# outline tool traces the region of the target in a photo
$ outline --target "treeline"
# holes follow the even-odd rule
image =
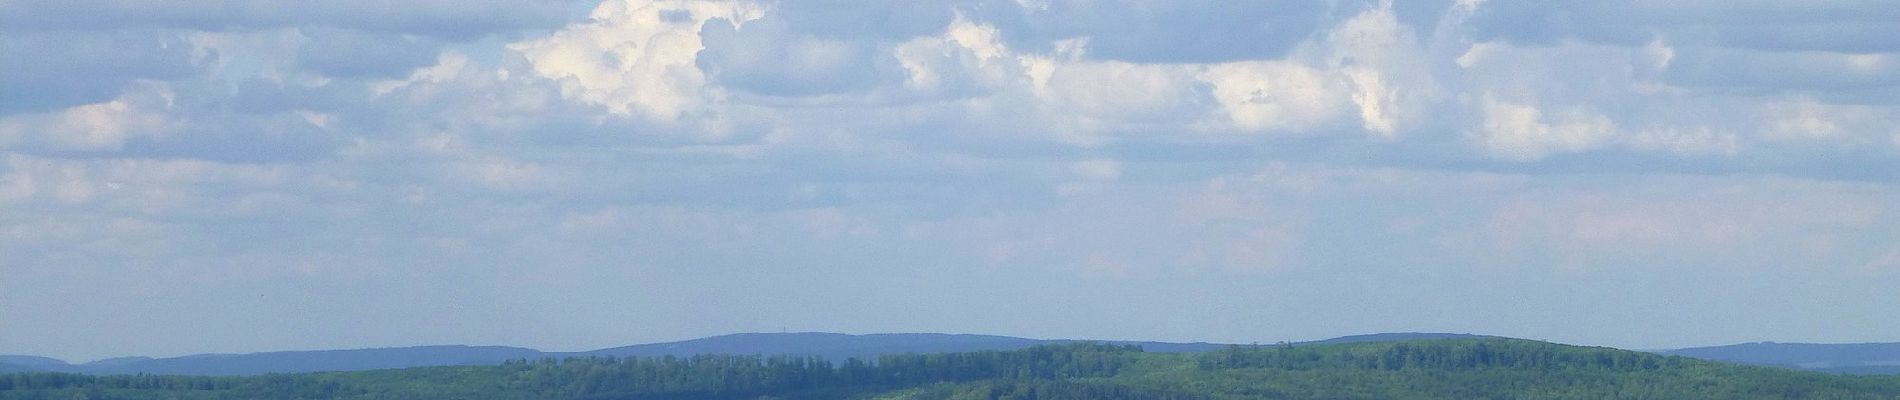
[[[1108,399],[1131,400],[1192,400],[1213,399],[1211,395],[1184,391],[1135,386],[1118,382],[1095,380],[1067,381],[1039,379],[1004,379],[952,384],[937,384],[886,396],[908,400],[974,400],[997,399],[1026,400],[1091,400]]]
[[[63,373],[16,373],[0,375],[0,399],[230,399],[293,398],[305,399],[336,398],[366,392],[361,390],[348,390],[346,384],[334,378],[315,375],[271,375],[256,377],[210,377],[188,376],[132,375],[97,376]]]
[[[300,399],[449,397],[470,398],[715,399],[747,399],[764,397],[837,398],[935,383],[1001,379],[1016,382],[1051,382],[1068,379],[1112,376],[1141,349],[1134,346],[1080,343],[1010,351],[888,355],[871,362],[851,358],[837,364],[815,357],[713,355],[647,358],[582,358],[513,361],[494,367],[442,367],[345,373],[283,374],[256,377],[98,376],[46,373],[0,375],[0,399],[68,398],[175,398],[194,399],[277,398]],[[1091,387],[1032,384],[1034,392],[1047,396],[1060,392],[1097,390]]]
[[[1845,376],[1726,364],[1637,352],[1505,339],[1455,339],[1421,341],[1299,346],[1238,347],[1202,354],[1154,354],[1135,347],[1085,343],[1003,351],[885,356],[869,361],[850,359],[839,362],[817,358],[720,355],[647,358],[588,358],[520,360],[492,366],[433,367],[375,371],[268,375],[250,377],[110,376],[34,373],[0,375],[0,399],[545,399],[866,399],[923,400],[1005,399],[1018,400],[1101,399],[1170,400],[1199,399],[1840,399],[1900,399],[1900,377]]]
[[[1900,377],[1843,376],[1771,368],[1725,364],[1688,358],[1606,348],[1580,347],[1525,340],[1457,339],[1410,342],[1394,342],[1316,346],[1237,347],[1196,356],[1195,373],[1172,375],[1157,382],[1173,385],[1193,385],[1210,392],[1247,394],[1240,398],[1365,399],[1461,399],[1484,398],[1519,399],[1900,399]]]
[[[501,369],[510,370],[535,394],[566,398],[751,398],[774,394],[800,396],[872,391],[942,382],[959,382],[990,379],[1059,380],[1063,379],[1114,376],[1131,355],[1141,352],[1140,347],[1085,343],[1068,345],[1035,347],[1015,351],[890,355],[879,357],[875,364],[852,358],[838,364],[814,357],[705,355],[682,358],[586,358],[507,363]]]
[[[1533,370],[1562,369],[1578,369],[1616,371],[1642,371],[1681,367],[1704,362],[1687,358],[1621,350],[1558,345],[1534,341],[1465,339],[1416,342],[1393,342],[1354,346],[1313,346],[1235,347],[1201,356],[1198,363],[1202,369],[1261,368],[1299,370],[1322,369],[1376,369],[1381,370],[1426,369],[1452,371],[1497,368]]]

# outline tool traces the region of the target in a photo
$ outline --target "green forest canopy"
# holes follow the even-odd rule
[[[1735,365],[1615,349],[1572,346],[1513,339],[1454,339],[1420,341],[1291,346],[1238,347],[1200,354],[1147,354],[1137,347],[1089,343],[1032,347],[1024,350],[882,356],[875,361],[729,355],[646,358],[588,358],[521,360],[493,366],[432,367],[354,372],[283,374],[247,377],[202,377],[135,375],[99,376],[51,373],[0,374],[0,399],[403,399],[426,398],[501,399],[1175,399],[1597,399],[1900,398],[1900,376],[1848,376]]]

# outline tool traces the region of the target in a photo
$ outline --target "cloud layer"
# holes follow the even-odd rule
[[[666,0],[598,2],[224,3],[22,2],[0,5],[1,52],[0,101],[0,276],[0,351],[75,357],[460,342],[583,348],[741,331],[960,331],[1042,336],[1254,342],[1390,330],[1470,331],[1645,348],[1749,340],[1892,340],[1900,331],[1875,317],[1900,305],[1889,293],[1900,269],[1900,49],[1887,40],[1900,26],[1885,3],[1705,2],[1668,3],[1338,2],[961,1],[920,4]]]

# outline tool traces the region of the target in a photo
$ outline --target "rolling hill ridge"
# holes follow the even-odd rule
[[[240,354],[206,354],[167,358],[123,357],[78,364],[45,357],[25,356],[0,356],[0,372],[58,372],[102,375],[119,374],[145,374],[230,376],[331,371],[355,371],[435,366],[494,365],[511,360],[580,357],[683,357],[701,354],[725,354],[778,356],[816,356],[831,360],[870,359],[893,354],[1015,350],[1034,346],[1083,342],[1064,339],[1036,339],[990,335],[919,333],[870,334],[808,333],[743,333],[672,342],[644,344],[576,352],[549,352],[526,348],[498,346],[428,346],[345,350],[289,351]],[[1837,344],[1761,343],[1665,350],[1657,353],[1742,364],[1853,374],[1900,374],[1900,343]],[[1306,345],[1366,343],[1425,340],[1500,338],[1485,335],[1410,332],[1358,335],[1292,344]],[[1234,344],[1125,341],[1102,341],[1111,344],[1138,346],[1151,353],[1192,353],[1218,351]]]
[[[207,377],[146,375],[0,374],[0,400],[58,398],[171,399],[381,399],[412,398],[515,399],[851,399],[928,400],[977,399],[1450,399],[1483,398],[1546,399],[1644,398],[1691,399],[1889,399],[1900,397],[1900,377],[1840,375],[1724,363],[1653,353],[1502,338],[1449,338],[1416,340],[1228,347],[1199,353],[1150,353],[1136,346],[1095,343],[1044,344],[1018,350],[885,355],[871,363],[856,361],[835,363],[816,357],[715,355],[684,357],[597,357],[512,361],[498,365],[438,367],[240,377]]]

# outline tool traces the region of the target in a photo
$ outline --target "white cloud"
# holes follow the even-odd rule
[[[1657,37],[1646,43],[1642,49],[1643,55],[1647,57],[1649,61],[1648,68],[1658,71],[1666,70],[1674,59],[1676,54],[1674,49],[1669,46],[1661,37]]]
[[[1399,136],[1421,117],[1421,109],[1427,106],[1438,93],[1431,71],[1433,60],[1429,59],[1412,29],[1399,23],[1389,0],[1343,22],[1327,35],[1325,44],[1331,52],[1327,56],[1328,65],[1342,73],[1350,84],[1352,101],[1358,106],[1363,127],[1368,131],[1380,136],[1390,138]]]
[[[1487,152],[1498,157],[1515,161],[1535,161],[1555,153],[1574,153],[1599,147],[1609,142],[1617,133],[1617,126],[1607,117],[1580,109],[1574,109],[1550,115],[1534,106],[1486,98],[1483,107],[1483,121],[1474,136]]]
[[[706,91],[706,77],[695,64],[697,54],[703,47],[698,31],[711,19],[723,19],[737,25],[760,18],[767,11],[764,6],[742,1],[648,0],[609,0],[593,12],[589,21],[571,26],[542,38],[512,44],[508,47],[525,55],[540,75],[559,81],[564,95],[604,107],[615,114],[635,114],[661,121],[675,121],[684,114],[716,101],[716,93]]]
[[[82,105],[51,112],[15,115],[0,117],[0,148],[10,143],[21,143],[46,146],[63,150],[98,151],[119,149],[130,139],[142,137],[158,137],[164,135],[173,122],[164,110],[172,95],[161,85],[136,97],[128,96],[106,102]]]
[[[260,79],[278,82],[315,78],[297,75],[296,62],[300,50],[310,39],[295,29],[276,29],[250,32],[193,32],[185,35],[186,41],[190,44],[193,62],[211,78],[226,82],[240,82],[245,80]]]
[[[8,310],[57,309],[21,341],[49,337],[145,303],[119,286],[207,288],[175,295],[203,305],[295,277],[285,296],[349,308],[387,301],[391,322],[429,314],[466,326],[545,325],[592,342],[633,340],[626,326],[562,325],[591,319],[542,312],[577,296],[695,329],[759,329],[731,311],[793,315],[851,301],[834,293],[899,299],[952,282],[986,290],[877,306],[897,311],[1009,299],[1140,298],[1135,285],[1230,307],[1371,307],[1405,319],[1424,297],[1483,307],[1509,291],[1442,291],[1485,279],[1552,280],[1544,272],[1675,278],[1694,287],[1723,266],[1785,277],[1824,268],[1888,268],[1898,199],[1887,166],[1900,159],[1892,42],[1737,45],[1730,15],[1706,32],[1631,19],[1601,30],[1550,19],[1496,31],[1517,2],[1357,2],[1263,2],[1043,1],[934,4],[609,0],[584,21],[546,25],[542,2],[528,19],[405,16],[345,23],[333,4],[304,22],[282,12],[215,26],[175,18],[207,7],[121,6],[175,16],[78,18],[75,52],[52,51],[64,31],[5,24],[18,3],[0,3],[0,28],[20,52],[73,60],[70,65],[0,62],[33,73],[0,76],[10,86],[46,76],[85,96],[8,101],[0,130],[0,265],[33,265],[35,276],[0,283],[18,298],[106,297],[89,304],[26,303]],[[495,327],[470,340],[530,344],[566,341]],[[1299,303],[1367,286],[1391,287],[1395,295],[1350,302]],[[1628,299],[1623,278],[1573,281],[1601,299]],[[1077,313],[1192,318],[1134,302]],[[1034,314],[937,319],[1013,330]],[[708,294],[765,292],[787,285],[810,287],[798,301]],[[441,315],[441,299],[477,299],[481,314]],[[1530,7],[1566,9],[1585,23],[1614,12],[1566,3]],[[457,35],[429,22],[500,20]],[[847,314],[829,321],[870,330],[891,329]],[[149,60],[166,61],[161,69],[86,67]],[[1471,266],[1511,266],[1524,272],[1497,279]],[[681,310],[658,298],[722,298]],[[259,347],[293,343],[312,334],[292,329]],[[1045,285],[1051,278],[1088,278],[1099,286]],[[77,290],[41,289],[36,283],[60,278]],[[498,13],[500,3],[477,2],[468,13]],[[367,288],[360,298],[336,295],[335,287]],[[310,304],[263,305],[257,316]],[[153,54],[90,53],[143,46]],[[1676,14],[1713,4],[1661,7]],[[1885,284],[1867,298],[1891,299]],[[494,324],[521,318],[550,324]]]
[[[0,53],[18,55],[0,59],[0,93],[0,115],[44,112],[88,104],[107,102],[133,92],[149,89],[152,83],[191,78],[196,72],[188,43],[178,33],[135,29],[112,31],[88,31],[0,33]],[[6,29],[8,23],[0,21],[0,30]]]
[[[217,227],[227,221],[300,215],[335,205],[310,203],[303,195],[331,195],[335,192],[285,183],[303,183],[280,167],[226,164],[192,160],[118,159],[90,159],[78,160],[12,155],[0,160],[0,178],[0,202],[7,202],[11,209],[37,212],[0,217],[0,229],[41,225],[55,233],[21,236],[20,240],[60,240],[77,245],[101,247],[83,250],[65,246],[48,246],[22,257],[35,257],[74,251],[103,262],[159,263],[195,249],[183,243],[237,240],[224,238]],[[112,227],[124,225],[116,221],[131,221],[168,230],[184,229],[159,238],[123,237]],[[0,239],[0,248],[21,244]]]
[[[458,162],[453,169],[453,174],[457,179],[477,184],[488,189],[503,192],[536,192],[564,188],[571,184],[572,173],[559,168],[536,163],[495,158]]]
[[[1340,113],[1348,108],[1346,92],[1336,77],[1298,63],[1263,61],[1218,64],[1210,67],[1199,78],[1211,84],[1214,98],[1218,100],[1222,110],[1234,126],[1245,131],[1301,132],[1338,118]]]
[[[1836,270],[1854,265],[1839,263],[1852,256],[1833,242],[1867,233],[1879,224],[1871,221],[1899,211],[1882,202],[1895,192],[1879,185],[1824,182],[1762,177],[1714,177],[1668,176],[1618,182],[1622,188],[1581,186],[1549,187],[1506,194],[1511,198],[1489,211],[1488,221],[1471,225],[1472,232],[1445,232],[1449,235],[1471,235],[1455,247],[1474,246],[1472,254],[1497,265],[1545,265],[1570,269],[1632,268],[1625,263],[1650,265],[1658,263],[1681,267],[1733,272],[1772,269],[1817,269]]]
[[[1851,144],[1879,134],[1884,125],[1890,125],[1896,114],[1893,110],[1859,105],[1826,104],[1807,97],[1796,97],[1764,103],[1760,108],[1762,136],[1771,140],[1805,142],[1831,142]]]
[[[370,91],[376,95],[386,95],[398,89],[422,84],[433,83],[438,84],[451,81],[470,68],[468,56],[453,52],[446,52],[439,55],[437,60],[433,65],[412,71],[406,79],[394,79],[379,81],[370,85]]]
[[[907,74],[905,87],[921,93],[959,95],[997,90],[1020,79],[1023,74],[1021,61],[1002,43],[995,27],[971,21],[959,15],[939,36],[914,38],[896,46],[892,53]]]
[[[1794,93],[1810,91],[1837,91],[1855,87],[1874,87],[1900,84],[1900,63],[1890,62],[1891,54],[1842,53],[1817,51],[1797,52],[1739,49],[1703,46],[1681,48],[1674,52],[1666,79],[1675,86],[1721,90],[1746,90],[1771,93]]]
[[[883,60],[878,47],[885,44],[881,39],[820,37],[799,30],[781,14],[767,13],[763,18],[745,23],[743,30],[724,20],[712,22],[698,32],[705,48],[697,53],[696,65],[708,76],[708,84],[722,87],[738,97],[750,95],[764,96],[759,101],[796,101],[823,96],[839,97],[859,94],[895,79],[894,60]]]
[[[1591,3],[1537,2],[1489,2],[1471,25],[1474,34],[1488,39],[1499,38],[1522,43],[1547,43],[1570,40],[1610,43],[1629,43],[1659,32],[1675,37],[1692,35],[1709,44],[1727,47],[1780,51],[1887,52],[1898,48],[1887,39],[1900,25],[1894,21],[1892,10],[1880,1],[1762,1],[1728,2],[1684,1],[1662,3],[1624,0]]]
[[[75,2],[30,0],[0,4],[0,30],[51,31],[137,26],[208,31],[264,29],[290,26],[319,26],[464,38],[516,30],[554,27],[564,22],[573,0],[501,1],[490,0],[452,1],[423,0],[393,4],[371,1],[328,1],[315,3],[274,1],[210,0],[186,4],[164,1],[136,0],[101,2],[95,1]]]
[[[1112,131],[1127,124],[1186,122],[1200,117],[1206,108],[1195,101],[1201,94],[1195,84],[1195,69],[1176,66],[1138,64],[1114,61],[1097,62],[1058,62],[1050,75],[1042,99],[1048,102],[1055,118],[1072,117],[1085,131]]]
[[[1080,161],[1072,163],[1072,169],[1077,176],[1087,180],[1100,181],[1113,181],[1121,177],[1122,171],[1119,163],[1113,160],[1103,159]]]
[[[1467,50],[1454,60],[1456,64],[1464,68],[1471,68],[1483,62],[1486,57],[1500,45],[1493,42],[1482,42],[1471,45]]]
[[[1678,129],[1664,128],[1644,130],[1628,137],[1629,146],[1642,150],[1666,152],[1680,156],[1706,156],[1710,155],[1733,156],[1741,151],[1741,137],[1732,132],[1703,128]]]

